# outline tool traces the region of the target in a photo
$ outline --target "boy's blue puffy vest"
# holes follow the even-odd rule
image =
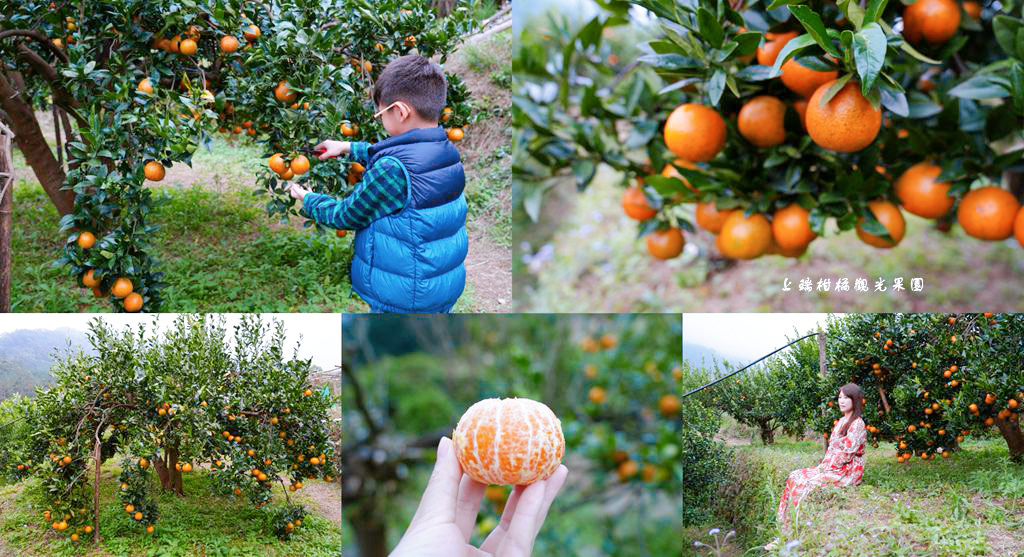
[[[401,162],[406,174],[408,188],[406,202],[401,211],[377,220],[356,234],[351,276],[354,290],[377,312],[410,313],[449,313],[464,289],[466,274],[464,262],[468,252],[468,233],[466,229],[467,204],[464,197],[465,175],[458,151],[448,140],[444,128],[416,129],[372,145],[369,149],[369,167],[384,157],[392,157]]]

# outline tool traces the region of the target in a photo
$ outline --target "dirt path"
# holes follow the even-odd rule
[[[342,510],[340,485],[336,483],[330,483],[318,481],[311,481],[302,488],[300,496],[294,497],[299,502],[308,506],[317,514],[325,518],[338,527],[342,527]]]

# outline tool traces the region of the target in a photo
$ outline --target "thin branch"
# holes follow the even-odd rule
[[[353,390],[357,409],[364,418],[370,431],[370,440],[380,434],[380,428],[372,416],[367,406],[362,388],[355,375],[350,371],[349,366],[342,364],[342,375],[347,377]]]
[[[0,40],[14,36],[22,36],[31,38],[44,45],[52,52],[56,54],[59,59],[64,63],[68,63],[69,59],[66,53],[56,47],[45,34],[39,31],[24,29],[12,29],[0,32]]]

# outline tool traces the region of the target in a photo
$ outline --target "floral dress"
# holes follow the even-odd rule
[[[777,511],[777,517],[780,523],[786,521],[787,509],[797,507],[804,497],[816,488],[823,485],[833,485],[839,487],[846,487],[860,484],[863,478],[866,437],[865,423],[859,417],[851,423],[846,434],[842,436],[839,432],[848,418],[844,417],[833,428],[826,453],[820,464],[815,467],[796,470],[789,474],[784,492]]]

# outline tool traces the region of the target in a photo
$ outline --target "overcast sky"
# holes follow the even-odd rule
[[[337,314],[260,314],[265,323],[273,317],[284,323],[286,334],[285,357],[291,357],[301,334],[302,341],[298,354],[300,358],[311,358],[314,364],[326,370],[341,365],[341,316]],[[98,317],[117,328],[142,323],[152,324],[153,316],[136,314],[0,314],[0,334],[22,329],[53,329],[68,328],[87,331],[89,320]],[[160,314],[158,323],[160,330],[172,323],[177,314]],[[229,330],[240,321],[240,314],[223,314]]]
[[[824,328],[827,322],[827,314],[793,313],[727,313],[693,314],[688,313],[683,315],[683,327],[684,343],[698,344],[715,350],[736,360],[729,360],[734,364],[746,364],[786,344],[788,335],[790,340],[799,336],[815,331],[819,324]],[[795,335],[794,328],[801,334]]]

